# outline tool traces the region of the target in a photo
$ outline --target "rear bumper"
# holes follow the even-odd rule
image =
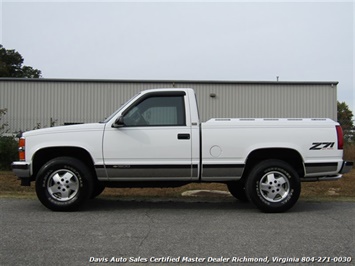
[[[307,177],[301,178],[301,181],[305,182],[320,181],[331,181],[336,180],[341,178],[343,174],[350,172],[353,166],[353,162],[351,162],[343,161],[342,166],[337,174],[333,175],[322,176],[312,177]]]
[[[350,172],[353,166],[353,162],[350,162],[344,161],[341,169],[339,173],[342,174],[344,174]]]
[[[13,162],[11,166],[14,173],[21,181],[21,186],[29,186],[31,181],[31,165],[26,162],[16,161],[18,162]]]

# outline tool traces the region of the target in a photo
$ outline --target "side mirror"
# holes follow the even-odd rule
[[[112,125],[113,128],[119,128],[125,126],[123,116],[119,116],[116,120]]]

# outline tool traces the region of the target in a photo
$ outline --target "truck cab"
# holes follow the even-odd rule
[[[199,177],[199,144],[200,144],[198,111],[195,98],[194,91],[190,89],[168,90],[148,90],[139,95],[127,106],[118,112],[114,118],[107,122],[104,130],[103,149],[104,167],[106,171],[106,180],[130,181],[137,180],[145,181],[174,180],[197,181]]]

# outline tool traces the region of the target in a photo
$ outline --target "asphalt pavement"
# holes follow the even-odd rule
[[[308,202],[300,201],[289,212],[278,214],[267,214],[259,212],[254,206],[230,199],[196,200],[147,199],[143,200],[117,200],[99,199],[91,200],[83,211],[75,212],[52,212],[41,205],[38,200],[0,198],[0,224],[1,234],[0,265],[170,265],[293,265],[297,264],[308,265],[355,265],[355,202]]]

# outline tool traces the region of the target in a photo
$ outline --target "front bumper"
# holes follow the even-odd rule
[[[17,162],[13,162],[11,166],[12,168],[12,170],[15,174],[21,181],[21,186],[30,186],[30,182],[32,181],[31,172],[31,165],[26,162],[18,161]]]

